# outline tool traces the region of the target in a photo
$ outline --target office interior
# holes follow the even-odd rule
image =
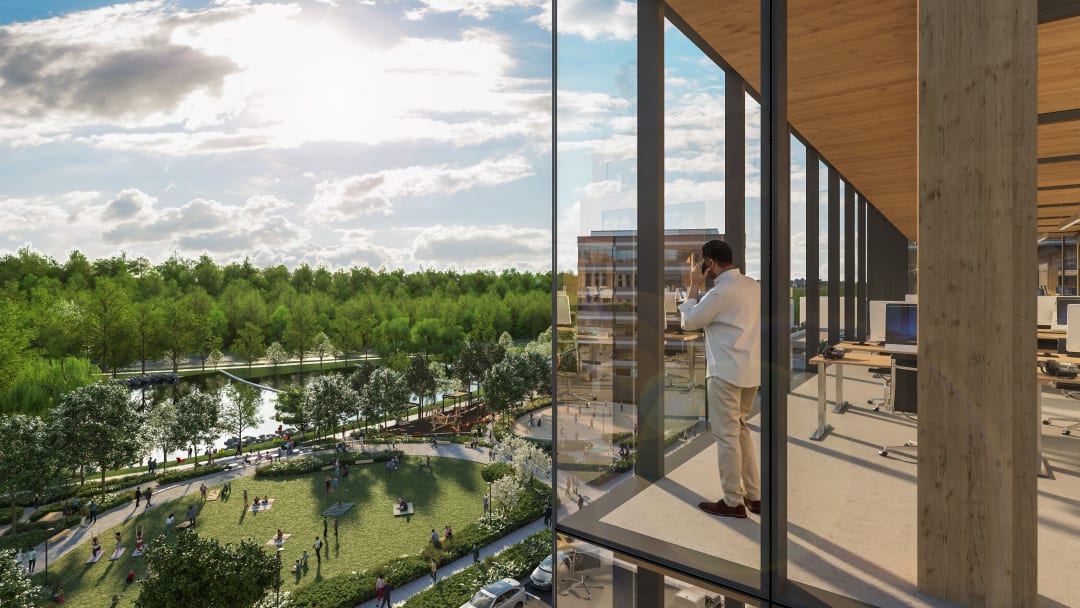
[[[597,195],[555,200],[557,217],[576,212],[574,252],[556,259],[558,322],[554,420],[559,546],[572,545],[604,556],[593,571],[566,573],[553,594],[559,606],[635,606],[701,605],[723,597],[725,606],[1077,606],[1074,573],[1080,571],[1080,426],[1080,390],[1065,364],[1080,361],[1080,300],[1075,300],[1080,204],[1080,70],[1080,2],[995,2],[981,8],[915,1],[637,1],[635,150],[621,154],[568,133],[557,138],[589,152]],[[708,431],[703,339],[679,328],[677,311],[700,245],[712,237],[732,243],[740,270],[760,281],[763,304],[763,383],[750,425],[762,465],[764,513],[742,520],[716,519],[696,507],[719,496],[716,450]],[[696,125],[723,138],[695,139],[694,155],[717,159],[714,173],[693,174],[668,153],[667,142],[688,140],[686,117],[669,115],[665,55],[677,45],[695,47],[713,74],[722,125]],[[723,184],[687,201],[678,186],[694,180]],[[839,362],[820,358],[822,344],[849,350]],[[955,107],[968,94],[986,103]],[[985,53],[963,53],[960,42]],[[1079,306],[1070,328],[1069,305]]]

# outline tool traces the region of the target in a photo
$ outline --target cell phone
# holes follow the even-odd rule
[[[706,259],[701,262],[700,270],[702,274],[705,274],[707,269],[706,268]]]

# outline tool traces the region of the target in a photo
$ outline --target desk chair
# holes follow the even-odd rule
[[[1044,425],[1060,427],[1063,428],[1061,435],[1071,436],[1073,430],[1080,429],[1080,418],[1074,417],[1049,417],[1043,420]],[[1061,391],[1063,395],[1071,399],[1080,400],[1080,383],[1070,382],[1055,382],[1054,387]],[[1053,424],[1055,421],[1068,423],[1064,425]]]
[[[892,366],[888,367],[872,367],[868,370],[872,375],[873,378],[881,380],[883,388],[883,396],[872,398],[867,400],[868,404],[873,406],[872,411],[879,411],[882,405],[890,407],[892,372]]]
[[[897,412],[912,420],[916,420],[917,408],[917,356],[908,354],[893,354],[892,364],[890,369],[892,381],[891,392],[891,408],[893,412]],[[882,457],[887,457],[890,448],[917,447],[917,440],[909,440],[902,444],[896,445],[885,445],[878,452]]]

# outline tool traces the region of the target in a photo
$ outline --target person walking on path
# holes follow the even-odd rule
[[[30,574],[33,574],[35,572],[36,564],[37,553],[35,548],[31,547],[27,553],[28,569]]]
[[[545,527],[549,526],[551,521],[552,509],[550,503],[546,503],[544,507],[543,514],[543,522]]]
[[[435,584],[437,580],[437,563],[435,559],[431,557],[430,564],[430,575],[432,584]]]
[[[758,390],[761,376],[760,353],[761,318],[760,305],[760,287],[756,281],[743,275],[733,262],[734,256],[731,247],[723,241],[713,239],[702,246],[702,263],[691,269],[691,283],[687,299],[680,307],[682,329],[687,330],[705,329],[707,400],[712,433],[717,445],[717,460],[723,495],[716,502],[699,502],[699,508],[713,515],[745,519],[747,508],[752,513],[760,513],[760,474],[753,441],[746,421]],[[708,277],[714,279],[714,286],[697,299]]]
[[[95,502],[91,501],[88,506],[89,513],[90,517],[90,524],[96,523],[97,519],[97,507]]]
[[[149,487],[143,491],[143,496],[145,500],[144,510],[150,508],[151,504],[151,500],[152,492],[150,487]]]
[[[317,559],[317,563],[321,564],[321,550],[323,546],[323,543],[320,537],[317,536],[313,545],[315,555]]]
[[[480,551],[478,546],[475,542],[472,547],[472,551],[473,563],[474,565],[480,562],[479,561]]]
[[[142,497],[141,488],[137,488],[134,493],[135,502],[135,506],[136,508],[140,505],[141,495]]]
[[[376,608],[380,608],[384,602],[385,594],[385,581],[382,575],[380,575],[377,580],[375,585],[376,593]]]

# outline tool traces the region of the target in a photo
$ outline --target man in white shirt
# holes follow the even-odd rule
[[[691,283],[686,301],[679,307],[683,330],[695,330],[704,328],[707,364],[707,389],[710,426],[717,443],[718,465],[723,495],[717,502],[701,502],[698,507],[712,515],[745,518],[747,508],[753,513],[760,513],[760,477],[756,451],[746,421],[760,384],[760,289],[757,281],[743,275],[733,264],[733,254],[729,244],[713,239],[702,247],[703,264],[691,270]],[[714,286],[698,299],[699,292],[704,286],[706,278],[714,278]]]

